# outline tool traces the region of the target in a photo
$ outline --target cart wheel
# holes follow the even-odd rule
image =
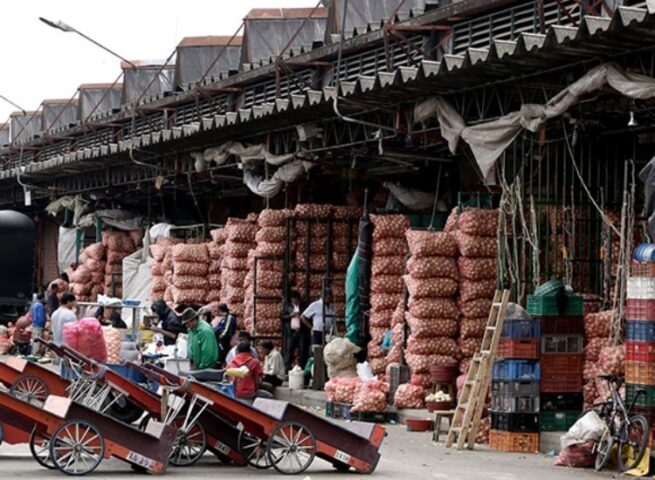
[[[88,474],[95,470],[103,459],[105,448],[103,436],[95,426],[83,420],[72,420],[61,425],[54,433],[50,445],[50,454],[55,467],[66,474],[76,476]]]
[[[266,469],[271,466],[266,451],[266,441],[263,440],[248,433],[243,430],[240,430],[238,438],[238,448],[241,455],[246,461],[248,465],[258,469]]]
[[[10,388],[10,392],[13,396],[33,405],[40,407],[45,403],[49,393],[47,386],[40,378],[32,376],[20,376]]]
[[[182,467],[189,466],[197,462],[203,455],[207,447],[207,443],[206,434],[204,428],[197,422],[189,428],[187,432],[184,432],[179,429],[183,426],[185,420],[185,416],[179,416],[172,422],[172,426],[178,428],[176,436],[170,456],[170,463],[175,466]]]
[[[29,445],[31,453],[34,459],[43,467],[51,470],[56,468],[52,460],[50,453],[50,446],[51,440],[49,436],[34,429],[31,434],[29,441]]]
[[[269,461],[276,470],[282,474],[299,474],[303,472],[310,466],[314,459],[316,454],[316,442],[314,436],[306,427],[301,424],[293,422],[285,422],[277,426],[272,432],[268,442],[267,450],[267,454]]]
[[[144,410],[140,408],[133,403],[126,399],[122,398],[112,404],[107,413],[114,418],[124,423],[131,424],[140,419],[144,412]],[[110,399],[113,400],[113,393]]]

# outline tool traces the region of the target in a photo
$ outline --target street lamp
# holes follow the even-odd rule
[[[45,24],[53,28],[69,33],[75,33],[83,38],[99,47],[136,69],[137,67],[135,64],[121,56],[115,52],[71,26],[60,20],[61,21],[54,22],[43,17],[39,17],[39,20]]]

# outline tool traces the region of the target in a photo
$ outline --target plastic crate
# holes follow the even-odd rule
[[[389,387],[388,403],[392,406],[394,403],[395,397],[395,393],[399,385],[410,382],[410,371],[408,366],[404,365],[391,365],[389,375],[390,377],[389,382],[390,388]]]
[[[559,354],[579,354],[583,352],[583,345],[584,337],[581,335],[548,335],[541,338],[541,350],[544,355]]]
[[[642,263],[633,262],[631,265],[631,276],[636,277],[655,277],[655,263],[652,262],[648,263]]]
[[[549,411],[545,412],[540,412],[539,417],[539,427],[541,432],[565,432],[575,423],[580,416],[581,412],[579,411],[562,411],[558,412]]]
[[[626,330],[626,341],[643,342],[655,342],[655,321],[640,321],[628,320]]]
[[[582,390],[583,382],[582,373],[574,374],[563,374],[544,374],[541,379],[541,393],[580,393]]]
[[[326,402],[326,416],[330,418],[342,419],[347,420],[351,420],[351,411],[352,405],[350,404]]]
[[[502,338],[515,339],[535,339],[541,337],[540,321],[537,319],[505,319],[503,326]]]
[[[655,343],[642,342],[626,341],[625,345],[626,349],[626,360],[629,362],[633,362],[650,363],[655,362]]]
[[[626,299],[626,305],[625,318],[631,320],[655,321],[655,299],[642,300],[638,299]]]
[[[655,278],[649,277],[630,277],[627,281],[627,298],[632,299],[642,299],[646,300],[655,298]]]
[[[504,452],[523,453],[535,453],[539,451],[539,433],[521,433],[495,430],[491,430],[489,437],[489,445],[491,449]]]
[[[655,385],[655,364],[651,363],[625,362],[625,377],[626,383],[640,384],[645,385]]]
[[[502,360],[500,361],[495,361],[493,365],[492,376],[493,380],[539,380],[541,377],[539,361],[529,360]]]
[[[565,298],[558,296],[540,296],[528,295],[527,306],[528,314],[532,316],[556,316],[560,315],[575,316],[582,315],[584,310],[583,305],[583,298],[580,296],[570,296]]]
[[[540,318],[541,335],[584,335],[584,320],[583,316],[545,316]]]
[[[626,386],[626,404],[630,405],[635,397],[637,390],[642,389],[646,391],[646,395],[640,395],[635,404],[636,406],[645,407],[655,407],[655,386],[628,383]]]
[[[647,420],[651,428],[651,432],[655,432],[655,406],[647,407],[639,406],[635,406],[633,410],[633,414],[643,415]]]
[[[550,393],[542,394],[540,400],[540,412],[552,411],[556,412],[565,411],[576,411],[581,412],[583,408],[583,394],[559,393]]]
[[[536,360],[539,359],[539,340],[518,340],[505,338],[500,340],[497,348],[496,357],[501,358],[528,359],[532,359]]]
[[[491,428],[495,430],[500,430],[514,432],[523,432],[534,433],[539,431],[539,413],[517,413],[495,412],[490,413],[491,417]]]
[[[499,412],[518,413],[534,413],[539,411],[540,405],[540,386],[539,381],[495,381],[492,383],[491,406],[491,410]]]
[[[545,374],[551,375],[558,374],[573,374],[582,375],[584,367],[584,354],[556,354],[554,355],[542,355],[540,360],[541,362],[541,370],[545,376]]]

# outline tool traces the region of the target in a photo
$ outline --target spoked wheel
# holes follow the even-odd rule
[[[605,432],[599,441],[596,447],[595,470],[600,471],[604,468],[608,461],[613,450],[614,440],[608,429]]]
[[[271,466],[267,454],[266,441],[252,435],[242,430],[240,430],[238,438],[238,442],[239,452],[246,461],[248,465],[258,469],[266,469]]]
[[[41,432],[38,432],[36,429],[32,431],[29,442],[30,451],[34,459],[42,466],[48,469],[54,469],[56,468],[52,460],[50,453],[50,446],[51,440],[49,436]]]
[[[618,461],[621,472],[625,472],[638,466],[643,458],[647,448],[649,440],[649,427],[646,418],[641,415],[630,416],[624,427],[619,439],[618,452]]]
[[[292,475],[302,473],[310,466],[314,459],[316,454],[316,442],[312,433],[304,426],[298,423],[289,422],[282,423],[275,428],[270,437],[267,448],[267,454],[269,461],[272,465],[279,473]]]
[[[50,445],[50,455],[55,467],[64,473],[73,476],[80,476],[90,473],[95,470],[103,459],[105,448],[104,439],[96,427],[86,421],[78,420],[72,420],[60,426],[54,433]]]
[[[45,403],[49,393],[47,386],[40,378],[32,376],[20,376],[10,388],[10,392],[13,396],[33,405],[40,407]]]
[[[170,463],[175,466],[182,467],[190,466],[198,461],[204,453],[207,447],[207,438],[204,428],[197,422],[189,428],[187,432],[180,430],[183,425],[185,420],[185,416],[178,416],[171,424],[178,429],[170,456]]]

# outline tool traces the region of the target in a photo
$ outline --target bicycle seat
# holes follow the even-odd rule
[[[189,376],[199,381],[204,382],[222,382],[224,378],[225,370],[221,369],[206,369],[202,370],[197,370],[186,372],[179,372],[181,376]]]

